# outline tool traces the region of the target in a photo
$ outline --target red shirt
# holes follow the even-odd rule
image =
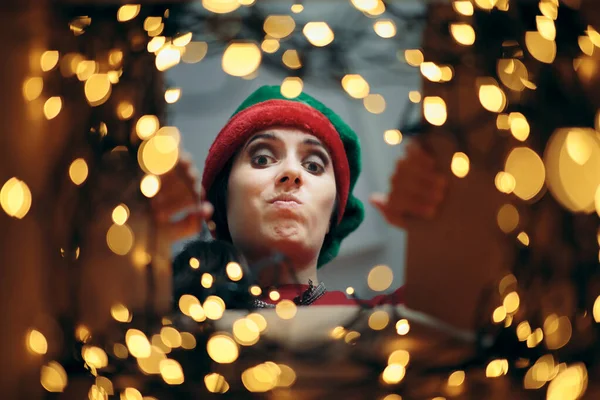
[[[347,297],[345,293],[341,291],[328,291],[313,303],[310,305],[358,305],[357,300],[351,298]],[[371,299],[365,300],[358,300],[360,303],[372,306],[386,304],[401,304],[404,302],[403,295],[403,287],[401,287],[389,295],[379,295]],[[280,300],[292,300],[310,287],[306,284],[286,284],[278,287],[277,290],[280,295]],[[269,303],[274,304],[268,296],[265,296],[262,300]]]

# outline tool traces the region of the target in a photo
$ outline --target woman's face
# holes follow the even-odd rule
[[[270,254],[273,250],[280,251],[289,256],[304,257],[304,263],[317,256],[329,229],[330,221],[336,198],[336,184],[331,157],[319,139],[298,129],[288,128],[272,128],[254,134],[245,144],[234,160],[228,183],[227,213],[228,225],[234,245],[251,260]]]

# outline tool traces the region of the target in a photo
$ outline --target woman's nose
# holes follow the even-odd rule
[[[303,183],[302,173],[299,167],[286,165],[284,169],[277,179],[278,184],[284,185],[288,185],[299,186]]]

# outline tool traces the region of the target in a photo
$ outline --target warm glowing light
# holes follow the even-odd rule
[[[414,103],[417,103],[421,101],[422,97],[420,92],[416,91],[410,91],[409,94],[409,100]]]
[[[530,325],[527,321],[524,321],[518,324],[516,332],[519,340],[520,341],[526,341],[528,338],[532,333]]]
[[[86,81],[91,77],[98,72],[99,66],[95,61],[91,60],[82,60],[77,63],[76,68],[76,72],[77,76],[80,81]]]
[[[42,71],[49,71],[53,69],[58,64],[59,58],[59,52],[55,50],[48,50],[50,51],[46,51],[41,55],[40,62],[41,67]]]
[[[597,198],[600,181],[600,136],[594,129],[584,128],[567,128],[559,129],[553,133],[546,147],[544,157],[547,170],[547,181],[549,189],[558,202],[570,211],[590,213],[597,209],[596,202],[600,200]]]
[[[303,82],[301,78],[297,77],[286,77],[282,83],[281,88],[281,93],[284,97],[292,99],[298,97],[302,93],[303,87]]]
[[[353,287],[347,287],[346,290],[346,294],[351,295],[352,295],[356,292],[355,291]]]
[[[294,19],[288,15],[269,15],[264,21],[263,28],[266,34],[271,38],[277,39],[281,39],[285,38],[291,34],[294,30],[296,26]]]
[[[78,325],[75,330],[75,338],[80,341],[85,343],[86,342],[91,338],[91,333],[89,329],[84,325]]]
[[[180,99],[181,93],[181,89],[179,88],[170,88],[165,91],[165,93],[164,97],[166,102],[170,104],[172,104],[176,102]]]
[[[456,371],[451,374],[450,375],[448,379],[448,386],[453,387],[458,387],[462,385],[465,381],[466,375],[464,371]]]
[[[368,275],[367,281],[369,288],[375,291],[381,292],[387,289],[391,286],[393,279],[393,272],[389,266],[383,265],[377,265],[371,269]]]
[[[369,94],[363,99],[363,103],[366,109],[370,112],[374,114],[380,114],[384,112],[386,107],[386,102],[383,96],[379,94]]]
[[[303,5],[301,4],[293,4],[291,7],[291,11],[294,13],[299,13],[303,11],[304,9]]]
[[[410,65],[414,67],[419,67],[424,61],[424,56],[421,50],[417,49],[407,49],[404,54],[406,62]]]
[[[456,12],[465,16],[472,16],[474,13],[474,8],[472,2],[468,0],[458,0],[453,2],[453,7]]]
[[[553,40],[549,40],[543,37],[540,33],[536,31],[535,32],[526,32],[525,41],[527,49],[532,56],[539,61],[545,63],[549,64],[553,62],[556,56],[557,50],[556,42]]]
[[[117,303],[111,307],[111,314],[114,319],[120,322],[126,323],[131,322],[132,318],[132,315],[128,309],[123,304]]]
[[[514,188],[515,188],[516,184],[515,178],[509,173],[501,171],[496,175],[495,179],[495,183],[496,187],[500,192],[508,194],[513,192]]]
[[[212,373],[204,376],[204,382],[206,387],[209,392],[214,393],[225,393],[229,390],[230,386],[229,385],[223,376],[217,373]]]
[[[164,344],[171,348],[177,348],[181,346],[182,342],[181,334],[173,327],[168,326],[162,328],[160,334],[161,339]]]
[[[208,296],[202,306],[206,315],[206,317],[212,320],[217,320],[222,317],[225,310],[225,304],[222,298],[215,296]]]
[[[233,42],[225,49],[222,60],[222,69],[228,74],[234,76],[241,77],[249,75],[256,71],[260,65],[262,58],[262,54],[258,46],[255,43]]]
[[[28,101],[32,101],[38,98],[41,94],[43,90],[43,79],[40,77],[31,77],[24,81],[22,90],[24,98]]]
[[[293,301],[289,300],[283,300],[278,302],[276,306],[276,313],[281,319],[288,320],[294,318],[297,312],[297,307]]]
[[[351,97],[359,99],[364,98],[369,94],[370,89],[369,85],[365,79],[361,75],[357,74],[348,74],[343,77],[341,81],[343,89],[348,93]]]
[[[35,354],[43,355],[47,353],[48,348],[48,344],[46,339],[44,335],[40,332],[32,328],[27,334],[26,339],[27,346],[30,351]]]
[[[147,51],[153,53],[159,51],[164,45],[167,39],[163,36],[155,36],[148,42],[147,47]]]
[[[509,233],[515,230],[519,223],[519,214],[517,208],[510,204],[504,204],[500,209],[497,215],[497,223],[501,230],[505,233]]]
[[[139,138],[143,140],[147,139],[151,137],[156,133],[159,128],[159,120],[157,116],[153,115],[144,115],[137,120],[136,127],[136,133]]]
[[[211,287],[213,287],[212,286],[214,279],[212,275],[208,273],[204,273],[201,278],[201,283],[202,287],[207,288],[207,289]],[[191,262],[190,260],[190,265],[192,265]]]
[[[389,323],[390,318],[387,312],[382,310],[374,311],[369,317],[368,322],[369,327],[374,330],[383,330]]]
[[[518,240],[525,246],[529,246],[530,242],[530,239],[526,232],[520,232],[517,237]]]
[[[538,328],[530,334],[526,341],[527,343],[527,347],[529,348],[533,348],[537,346],[543,339],[543,332],[541,328]]]
[[[31,192],[26,183],[14,177],[8,180],[2,187],[0,190],[0,205],[6,214],[21,220],[30,210],[32,202],[32,197]]]
[[[156,68],[160,71],[164,71],[176,65],[180,62],[181,58],[181,50],[173,46],[165,46],[159,50],[156,56],[155,62]]]
[[[519,308],[520,301],[519,298],[519,294],[516,292],[512,292],[508,294],[507,294],[502,303],[507,313],[512,314],[514,314]]]
[[[181,335],[181,342],[182,340],[181,346],[182,348],[187,350],[194,349],[196,346],[196,341],[195,336],[188,332],[182,332]]]
[[[58,362],[52,361],[45,365],[41,367],[41,383],[44,388],[49,392],[63,392],[66,386],[68,381],[66,372],[62,366]]]
[[[99,347],[93,346],[83,346],[82,351],[82,356],[85,362],[90,366],[98,369],[106,367],[108,364],[108,357],[105,351]]]
[[[388,144],[394,146],[392,145],[397,145],[401,143],[402,139],[402,135],[400,131],[396,129],[391,129],[393,130],[386,130],[384,133],[384,141]]]
[[[122,225],[126,223],[129,217],[130,212],[128,208],[125,204],[121,204],[116,207],[115,208],[112,213],[112,219],[114,223],[118,225]]]
[[[549,400],[575,400],[581,398],[587,389],[588,381],[588,373],[585,364],[582,363],[572,364],[572,365],[560,372],[558,374],[549,384],[546,399]]]
[[[399,364],[392,364],[387,366],[384,370],[382,374],[382,378],[385,383],[390,384],[396,384],[400,382],[404,378],[405,374],[405,367]]]
[[[447,116],[446,102],[442,98],[434,96],[426,96],[423,101],[423,110],[425,119],[431,124],[435,126],[440,126],[446,122]]]
[[[189,261],[189,264],[192,269],[199,269],[200,267],[200,262],[197,258],[193,257],[191,257]]]
[[[221,364],[226,364],[233,363],[238,358],[239,352],[238,346],[232,338],[224,334],[215,334],[208,339],[207,346],[207,351],[212,360]]]
[[[109,248],[113,252],[118,255],[127,255],[133,246],[134,238],[133,232],[129,226],[125,225],[119,225],[113,224],[109,229],[106,236],[106,240]]]
[[[600,296],[598,296],[595,301],[593,307],[593,313],[592,311],[593,317],[595,322],[600,323]]]
[[[474,30],[472,26],[468,24],[464,23],[454,23],[450,25],[450,31],[453,37],[459,44],[468,46],[474,44],[476,35]]]
[[[544,322],[543,327],[544,336],[547,348],[551,350],[556,350],[565,346],[570,340],[572,336],[572,326],[568,317],[564,316],[560,317],[555,314],[550,314]]]
[[[442,72],[440,68],[436,64],[432,62],[424,62],[420,64],[420,70],[421,74],[429,80],[433,82],[440,82],[442,79]]]
[[[375,22],[373,26],[374,30],[379,37],[386,38],[393,38],[396,34],[396,27],[395,23],[391,20],[386,19],[382,19]]]
[[[145,358],[151,356],[151,347],[150,343],[144,333],[138,330],[134,329],[129,329],[126,333],[126,341],[127,347],[132,356],[139,358]]]
[[[268,39],[264,39],[261,43],[261,48],[265,53],[269,53],[271,54],[276,52],[280,47],[280,45],[279,40],[270,38],[266,38]]]
[[[407,319],[400,319],[396,324],[396,330],[399,335],[406,335],[410,330],[410,325]]]
[[[191,41],[192,37],[192,32],[188,32],[188,33],[181,35],[177,37],[172,40],[172,44],[178,47],[184,47],[188,45]]]
[[[55,96],[47,99],[45,103],[43,108],[46,119],[50,120],[56,117],[60,112],[62,108],[62,100],[59,96]]]
[[[135,110],[130,102],[126,101],[121,101],[117,107],[117,116],[121,120],[126,120],[132,117]]]
[[[233,281],[239,281],[243,276],[243,272],[241,267],[239,263],[233,262],[229,262],[226,266],[226,272],[229,278]]]
[[[152,198],[157,194],[160,189],[161,184],[159,176],[148,174],[143,177],[140,184],[140,189],[143,194],[148,198]]]
[[[119,8],[117,12],[117,20],[121,22],[123,22],[128,21],[133,19],[139,14],[141,7],[141,5],[137,4],[127,4],[129,5],[124,5]]]
[[[89,104],[94,107],[105,103],[108,99],[112,91],[112,85],[109,78],[108,74],[93,74],[87,80],[84,87],[85,96]]]
[[[238,0],[202,0],[202,4],[205,9],[211,12],[219,14],[224,14],[232,12],[239,8],[241,4],[240,4]]]
[[[544,186],[546,175],[544,164],[540,157],[532,149],[525,147],[517,147],[510,152],[505,163],[505,171],[514,177],[515,181],[514,194],[523,200],[530,200],[537,196]]]
[[[408,364],[410,360],[410,354],[408,351],[404,350],[394,350],[396,351],[392,352],[388,358],[388,365],[397,364],[404,366],[405,368]]]
[[[465,153],[457,152],[453,156],[451,163],[451,170],[455,176],[460,178],[464,178],[468,173],[470,169],[470,162],[468,157]]]
[[[517,140],[521,141],[525,141],[529,136],[530,132],[530,128],[529,124],[527,120],[523,114],[517,112],[509,113],[509,120],[510,130],[512,134]]]
[[[159,367],[161,376],[166,383],[170,385],[178,385],[184,383],[184,376],[183,371],[181,365],[177,361],[170,359],[165,359],[160,362]]]
[[[241,345],[246,346],[251,346],[257,343],[259,339],[260,335],[260,331],[258,326],[255,322],[250,319],[246,318],[241,318],[234,322],[232,331],[234,336],[235,341]]]
[[[288,68],[293,69],[298,69],[302,67],[302,65],[298,52],[295,50],[290,49],[285,51],[282,56],[282,61]]]
[[[505,320],[507,315],[506,310],[504,306],[500,306],[495,309],[492,316],[492,319],[494,323],[499,323]]]
[[[89,170],[86,161],[82,158],[78,158],[71,163],[69,169],[69,176],[72,182],[76,185],[81,185],[87,179]]]
[[[505,109],[507,102],[506,96],[504,92],[493,79],[485,79],[479,87],[479,99],[483,107],[487,110],[491,112],[501,112]]]
[[[278,301],[280,298],[280,293],[278,291],[274,290],[273,290],[269,292],[269,298],[273,301]]]
[[[351,2],[356,9],[360,11],[367,12],[369,12],[375,9],[378,5],[378,0],[351,0]]]
[[[138,161],[142,169],[147,173],[158,175],[163,175],[175,167],[179,158],[179,148],[177,138],[169,134],[163,134],[159,131],[153,137],[142,143],[138,151]]]
[[[251,320],[258,326],[259,330],[261,333],[265,331],[267,327],[267,323],[265,318],[261,315],[257,313],[252,313],[248,315],[245,317]]]
[[[487,365],[486,370],[486,377],[494,378],[495,377],[499,377],[507,374],[509,367],[508,361],[505,359],[498,359],[492,361]]]
[[[205,42],[199,41],[201,42],[191,42],[187,45],[186,45],[184,54],[182,56],[182,61],[189,64],[198,63],[206,56],[208,48],[208,44]]]
[[[250,287],[250,293],[254,296],[260,296],[262,293],[261,287],[254,285]]]
[[[555,40],[556,36],[556,27],[553,19],[549,18],[545,16],[536,16],[536,22],[537,30],[541,36],[543,38],[551,41]]]

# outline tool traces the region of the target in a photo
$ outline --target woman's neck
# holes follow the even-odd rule
[[[308,284],[310,280],[314,285],[318,284],[317,273],[317,257],[308,261],[300,260],[296,258],[287,258],[283,261],[273,265],[264,267],[259,274],[258,280],[261,287],[275,286],[289,284]]]

